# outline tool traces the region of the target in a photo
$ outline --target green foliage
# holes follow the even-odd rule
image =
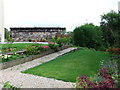
[[[9,40],[11,38],[10,33],[11,32],[7,30],[9,29],[4,28],[5,35],[5,39]]]
[[[77,80],[76,87],[79,88],[118,88],[120,87],[119,82],[120,78],[119,77],[120,74],[118,72],[118,63],[117,65],[119,58],[120,60],[120,56],[118,55],[114,55],[108,60],[104,60],[106,61],[102,60],[101,63],[101,65],[99,70],[97,74],[96,74],[91,78],[90,76],[90,78],[85,75],[83,76],[78,77]]]
[[[69,41],[69,38],[65,37],[63,37],[63,42],[65,46]]]
[[[59,45],[61,47],[63,42],[62,39],[63,38],[58,37],[56,41]]]
[[[41,52],[45,51],[47,49],[42,46],[46,46],[47,45],[36,44],[38,43],[31,45],[28,45],[26,48],[26,53],[30,55],[35,55],[40,53]]]
[[[93,48],[97,49],[102,47],[102,40],[103,42],[102,37],[102,33],[100,29],[101,28],[92,24],[86,24],[79,27],[77,27],[74,29],[74,33],[73,37],[74,43],[75,45],[84,47]]]
[[[101,16],[101,24],[100,22],[101,26],[102,29],[103,33],[103,34],[105,41],[106,43],[107,41],[106,45],[107,47],[107,44],[110,44],[110,46],[120,47],[120,14],[118,14],[118,13],[114,11],[110,11],[110,12]]]
[[[59,47],[59,44],[55,43],[56,44],[49,44],[48,46],[55,51],[58,51]]]
[[[52,42],[55,42],[55,38],[53,36],[52,38]]]
[[[13,86],[13,84],[12,86],[8,80],[7,83],[6,81],[3,87],[3,88],[7,88],[7,90],[22,90],[19,88]]]
[[[30,45],[26,47],[26,53],[30,55],[35,55],[40,53],[40,49],[39,51],[37,46],[32,46]]]
[[[26,55],[22,54],[24,55],[14,53],[10,55],[0,55],[0,63],[7,62],[21,58],[24,58],[28,56],[29,55]]]
[[[56,43],[58,43],[60,47],[63,46],[64,46],[69,44],[71,40],[70,41],[70,37],[66,38],[68,37],[62,37],[64,38],[58,37],[56,41]]]

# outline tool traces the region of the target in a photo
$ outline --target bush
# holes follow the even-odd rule
[[[58,37],[56,41],[57,44],[58,42],[59,46],[59,47],[67,45],[69,45],[71,41],[71,37]]]
[[[97,77],[98,81],[94,81],[96,82],[90,80],[90,78],[85,75],[80,77],[79,80],[80,84],[79,82],[79,87],[82,88],[115,88],[116,86],[115,80],[112,78],[108,72],[107,68],[104,68],[100,70],[100,75]]]
[[[59,44],[55,43],[53,44],[49,44],[49,47],[55,51],[58,51],[59,47]]]
[[[58,37],[56,41],[56,43],[58,43],[61,48],[63,42],[62,38]]]
[[[55,43],[56,42],[54,37],[53,36],[51,41]]]
[[[35,45],[30,45],[26,47],[26,53],[30,55],[34,55],[39,54],[39,53],[47,50],[48,48],[49,50],[49,46],[42,46],[39,44],[33,44]]]
[[[103,45],[102,33],[100,29],[100,27],[96,26],[95,26],[92,24],[86,24],[79,27],[76,27],[74,30],[73,38],[74,42],[75,45],[83,47],[93,48],[97,49],[103,47],[102,45]]]
[[[116,47],[120,48],[120,14],[114,11],[111,11],[105,14],[101,15],[101,20],[100,25],[103,32],[103,36],[105,40],[106,43],[107,41],[106,46],[110,47],[108,46],[109,44],[111,48],[112,47]]]
[[[35,55],[40,53],[40,49],[39,51],[37,46],[35,46],[30,45],[26,47],[26,53],[30,55]]]
[[[77,83],[76,87],[79,88],[97,88],[101,89],[106,88],[116,88],[120,87],[119,84],[118,85],[120,79],[119,78],[118,68],[118,64],[117,64],[120,58],[117,54],[117,59],[116,56],[113,57],[109,60],[104,62],[103,60],[101,63],[101,68],[97,74],[95,75],[93,76],[95,77],[90,78],[85,75],[81,76],[77,78]]]

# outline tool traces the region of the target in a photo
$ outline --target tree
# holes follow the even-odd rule
[[[7,30],[9,29],[4,28],[5,32],[5,39],[7,39],[7,41],[10,37],[10,31]]]
[[[101,16],[101,24],[100,22],[103,33],[103,37],[104,37],[106,42],[110,44],[110,46],[114,46],[119,47],[120,43],[120,14],[119,14],[114,11],[110,11],[110,12]]]
[[[74,30],[73,38],[74,42],[75,45],[85,47],[98,49],[99,48],[102,46],[102,31],[101,31],[99,26],[96,26],[91,23],[90,24],[86,24],[79,27],[76,27]]]

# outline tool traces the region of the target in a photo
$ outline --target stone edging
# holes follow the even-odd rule
[[[37,55],[32,55],[28,57],[18,59],[14,60],[8,62],[0,63],[0,70],[4,69],[17,65],[30,61],[35,60],[33,59],[39,58],[48,54],[50,54],[56,51],[52,50],[49,50],[45,52]],[[69,46],[65,47],[62,47],[58,49],[61,50],[69,48]]]

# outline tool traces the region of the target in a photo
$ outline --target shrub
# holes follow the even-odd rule
[[[60,47],[62,46],[69,45],[71,41],[71,37],[61,37],[63,38],[59,37],[58,37],[56,41],[56,43],[58,43]]]
[[[76,27],[74,30],[73,38],[74,42],[75,45],[84,47],[93,48],[97,49],[102,47],[103,43],[101,42],[103,41],[102,38],[102,33],[100,29],[100,27],[96,26],[95,26],[92,24],[86,24],[79,27]]]
[[[55,51],[58,51],[59,47],[59,44],[55,43],[53,44],[49,44],[49,47]]]
[[[26,53],[30,55],[35,55],[40,53],[40,50],[38,50],[38,47],[30,45],[26,47]]]
[[[115,88],[116,86],[116,85],[115,81],[109,73],[108,69],[106,68],[102,68],[100,71],[99,75],[96,77],[96,81],[91,81],[90,78],[85,75],[79,77],[81,78],[77,78],[80,80],[78,82],[80,83],[76,86],[79,88]]]
[[[63,42],[62,38],[58,37],[56,41],[59,45],[61,47]]]
[[[119,77],[118,68],[118,64],[117,64],[120,58],[119,56],[118,58],[118,54],[116,59],[116,56],[112,57],[110,60],[106,61],[101,61],[101,68],[97,74],[95,75],[93,76],[95,77],[90,78],[85,75],[81,76],[77,78],[77,88],[97,88],[101,89],[106,88],[116,88],[120,87],[118,83],[119,83]]]
[[[40,54],[39,53],[47,50],[48,48],[49,50],[49,46],[42,46],[39,44],[32,44],[34,45],[30,45],[26,47],[26,53],[31,55],[34,54],[32,55],[36,54]]]
[[[54,37],[53,36],[51,41],[55,43],[56,42]]]

